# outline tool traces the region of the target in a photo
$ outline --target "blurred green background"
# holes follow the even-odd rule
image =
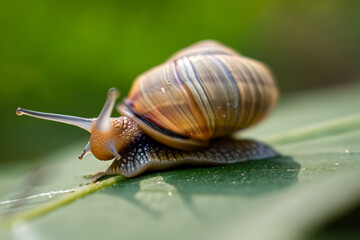
[[[292,1],[280,0],[267,1],[263,0],[229,0],[213,1],[209,0],[157,1],[72,1],[35,0],[31,1],[11,0],[0,0],[0,92],[1,122],[0,147],[2,164],[19,163],[55,150],[76,140],[88,138],[88,133],[77,128],[25,117],[20,118],[15,115],[15,111],[18,106],[35,110],[89,117],[98,116],[104,102],[107,90],[113,86],[119,88],[125,97],[135,77],[150,68],[164,61],[176,51],[197,41],[205,39],[214,39],[232,47],[243,54],[267,63],[272,69],[277,79],[282,95],[311,88],[317,88],[354,81],[360,77],[360,27],[359,1],[329,0],[296,0]]]

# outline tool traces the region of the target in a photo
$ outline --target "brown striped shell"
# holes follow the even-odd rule
[[[242,56],[233,50],[215,41],[202,41],[176,53],[164,63],[140,75],[135,81],[127,98],[117,107],[120,113],[133,119],[145,133],[163,144],[182,149],[191,149],[207,145],[209,139],[230,134],[234,132],[251,126],[264,119],[275,106],[278,95],[277,87],[269,70],[265,65],[255,60]]]

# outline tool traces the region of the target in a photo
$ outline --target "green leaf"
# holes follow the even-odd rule
[[[111,177],[97,183],[87,185],[82,176],[105,168],[110,163],[97,161],[92,156],[82,161],[74,160],[84,144],[77,144],[59,151],[34,164],[12,167],[10,171],[0,170],[1,192],[0,213],[4,238],[15,239],[27,236],[31,239],[95,239],[100,238],[145,239],[221,239],[296,239],[309,238],[324,225],[358,206],[360,199],[360,105],[355,103],[359,101],[360,85],[340,89],[305,93],[299,95],[285,97],[269,121],[245,134],[266,141],[284,156],[273,159],[254,161],[224,166],[197,168],[186,168],[148,174],[127,180],[120,176]]]

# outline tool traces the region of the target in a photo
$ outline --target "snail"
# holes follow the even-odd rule
[[[276,151],[266,144],[252,140],[236,140],[230,137],[232,133],[252,126],[266,117],[275,106],[278,95],[277,88],[269,69],[263,64],[255,60],[242,56],[235,51],[215,41],[207,40],[197,43],[176,53],[164,63],[151,69],[138,77],[133,84],[129,94],[117,107],[118,112],[123,116],[116,118],[111,118],[111,113],[119,93],[114,87],[109,90],[106,102],[98,118],[84,118],[65,115],[37,112],[20,108],[16,111],[18,115],[27,115],[48,120],[61,122],[80,127],[91,133],[90,139],[79,157],[80,161],[85,155],[91,153],[100,160],[108,160],[115,159],[108,169],[93,175],[95,179],[107,175],[120,174],[130,178],[136,176],[147,170],[162,170],[182,164],[223,164],[239,162],[247,160],[270,158],[277,155]]]

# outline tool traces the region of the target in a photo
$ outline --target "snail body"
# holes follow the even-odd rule
[[[124,116],[117,118],[109,118],[119,92],[114,89],[110,89],[106,103],[98,118],[89,119],[63,115],[43,113],[22,109],[17,110],[18,115],[24,114],[40,118],[67,123],[83,128],[91,133],[90,140],[79,157],[81,159],[90,152],[100,160],[116,159],[106,171],[101,172],[98,176],[109,174],[120,174],[130,177],[136,176],[147,169],[157,170],[188,163],[199,164],[219,164],[230,163],[253,159],[259,159],[275,156],[276,152],[266,145],[257,141],[247,140],[236,140],[226,137],[237,131],[252,126],[266,117],[275,106],[278,94],[275,83],[268,68],[260,62],[241,56],[237,52],[214,41],[202,41],[176,53],[164,63],[140,75],[134,82],[129,94],[116,109]]]

